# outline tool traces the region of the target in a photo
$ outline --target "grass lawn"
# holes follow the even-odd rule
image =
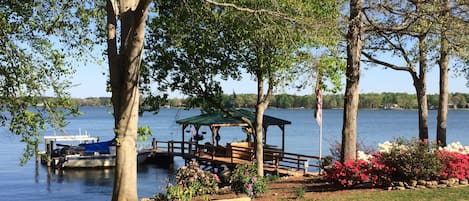
[[[392,191],[374,190],[357,190],[334,192],[326,193],[322,195],[316,193],[307,193],[304,198],[296,200],[309,200],[314,201],[318,200],[325,201],[351,201],[355,200],[364,201],[376,201],[380,200],[391,201],[429,201],[433,200],[438,201],[469,201],[469,186],[464,187],[457,187],[438,189],[430,189],[408,190],[404,190],[400,191],[396,190]]]
[[[298,177],[292,177],[274,182],[268,184],[270,191],[259,197],[257,197],[252,201],[279,201],[302,200],[309,201],[433,201],[469,201],[469,186],[462,186],[447,188],[424,189],[408,190],[395,190],[389,191],[381,189],[353,189],[347,190],[341,189],[336,186],[326,183],[317,177],[306,178]]]
[[[268,183],[269,191],[251,200],[254,201],[469,201],[469,185],[446,188],[425,189],[407,190],[393,190],[389,191],[381,189],[342,189],[323,181],[320,177],[291,177]],[[244,194],[236,194],[232,193],[204,196],[193,199],[195,201],[227,199],[246,197]]]

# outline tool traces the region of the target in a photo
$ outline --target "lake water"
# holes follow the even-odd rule
[[[34,161],[30,161],[23,167],[18,166],[24,145],[19,142],[19,137],[11,136],[5,128],[0,128],[0,162],[0,201],[44,200],[55,201],[71,200],[102,201],[111,199],[113,183],[113,169],[99,170],[77,170],[55,171],[50,172],[42,165],[36,166]],[[409,138],[418,136],[418,123],[417,111],[409,110],[360,110],[358,121],[358,139],[365,144],[374,147],[379,143],[401,136]],[[319,155],[319,128],[314,119],[312,110],[295,110],[277,109],[265,111],[269,115],[291,121],[291,125],[286,126],[285,151],[312,155]],[[78,134],[80,129],[82,133],[87,132],[104,140],[113,138],[113,120],[110,108],[85,108],[81,108],[85,115],[69,119],[70,123],[66,130],[71,134]],[[181,136],[181,129],[179,125],[175,124],[175,120],[199,114],[199,110],[162,109],[157,116],[147,113],[139,121],[139,125],[149,125],[158,140],[179,140]],[[168,170],[151,164],[138,166],[138,189],[139,197],[150,197],[157,192],[162,192],[169,179],[173,177],[175,170]],[[448,142],[459,141],[465,145],[469,145],[469,111],[465,110],[449,111],[447,135]],[[340,141],[342,124],[342,110],[323,110],[323,152],[325,156],[329,154],[328,146],[335,141]],[[239,128],[222,128],[220,131],[222,144],[231,141],[243,140],[245,136]],[[275,127],[269,127],[267,140],[268,144],[281,145],[280,129]],[[436,111],[429,111],[429,133],[432,140],[436,139]],[[182,160],[176,160],[176,167],[183,165]],[[209,128],[200,128],[208,133]],[[50,135],[54,133],[46,133]]]

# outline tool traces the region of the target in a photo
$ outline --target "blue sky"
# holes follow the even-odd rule
[[[415,94],[415,90],[412,84],[412,80],[409,73],[400,71],[396,71],[389,69],[384,69],[380,67],[372,67],[368,69],[362,69],[360,84],[360,93],[383,92],[402,92]],[[85,67],[79,67],[73,81],[76,86],[71,89],[71,95],[76,98],[97,97],[109,97],[112,95],[106,92],[106,77],[102,74],[108,70],[108,66],[104,64],[100,66],[96,65],[89,65]],[[241,81],[231,81],[223,82],[223,90],[230,95],[234,90],[237,94],[246,93],[256,93],[256,84],[248,75]],[[449,86],[450,92],[458,92],[469,93],[469,89],[466,85],[467,80],[462,76],[457,76],[451,71],[449,81]],[[438,94],[438,68],[434,67],[429,73],[427,79],[427,94]],[[312,93],[312,88],[307,88],[299,92],[293,89],[287,89],[287,94],[308,95]],[[183,97],[181,94],[175,93],[171,97]]]

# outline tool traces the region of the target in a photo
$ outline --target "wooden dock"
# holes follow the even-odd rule
[[[218,172],[226,168],[232,169],[238,164],[245,164],[255,160],[255,150],[251,147],[243,147],[232,145],[228,147],[216,147],[209,145],[202,145],[191,141],[187,142],[179,141],[158,141],[154,140],[152,143],[154,151],[149,156],[149,158],[163,158],[171,160],[176,156],[181,157],[187,162],[190,161],[197,161],[201,166],[214,172]],[[285,152],[280,149],[268,148],[264,148],[264,169],[267,173],[271,173],[285,175],[302,175],[313,174],[315,173],[308,170],[311,168],[315,168],[319,171],[319,157]]]

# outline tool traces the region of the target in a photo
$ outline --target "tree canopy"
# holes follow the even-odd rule
[[[0,6],[0,42],[3,46],[0,50],[0,98],[2,126],[7,126],[12,133],[21,136],[21,141],[25,142],[26,146],[22,163],[26,162],[29,157],[36,152],[35,148],[40,141],[41,132],[50,128],[59,129],[65,125],[64,116],[78,113],[77,109],[70,100],[68,90],[71,86],[70,78],[74,71],[74,61],[83,60],[83,56],[87,54],[88,50],[93,48],[94,41],[90,40],[90,30],[95,30],[95,27],[89,24],[90,19],[97,14],[96,8],[84,2],[66,1],[46,1],[1,1]],[[47,96],[56,98],[43,98]]]
[[[151,91],[151,79],[156,80],[163,92],[169,86],[171,90],[180,90],[191,97],[207,109],[222,109],[221,98],[222,90],[217,79],[239,79],[243,71],[249,74],[257,81],[257,92],[256,115],[262,117],[265,109],[268,105],[273,94],[273,90],[284,80],[292,80],[294,74],[308,70],[317,71],[318,66],[312,66],[313,57],[321,54],[310,52],[326,47],[332,47],[336,45],[336,40],[333,36],[339,35],[337,18],[340,6],[336,1],[323,1],[319,2],[303,1],[281,1],[277,2],[265,1],[240,0],[227,3],[222,3],[215,1],[160,1],[157,8],[158,14],[152,22],[147,50],[147,68],[143,72],[144,77],[143,82],[146,90]],[[251,124],[256,126],[257,144],[262,146],[262,122],[255,121]],[[262,168],[262,149],[258,148],[256,152],[258,167]],[[150,92],[147,96],[150,100],[155,99]],[[262,169],[257,172],[262,175]]]

